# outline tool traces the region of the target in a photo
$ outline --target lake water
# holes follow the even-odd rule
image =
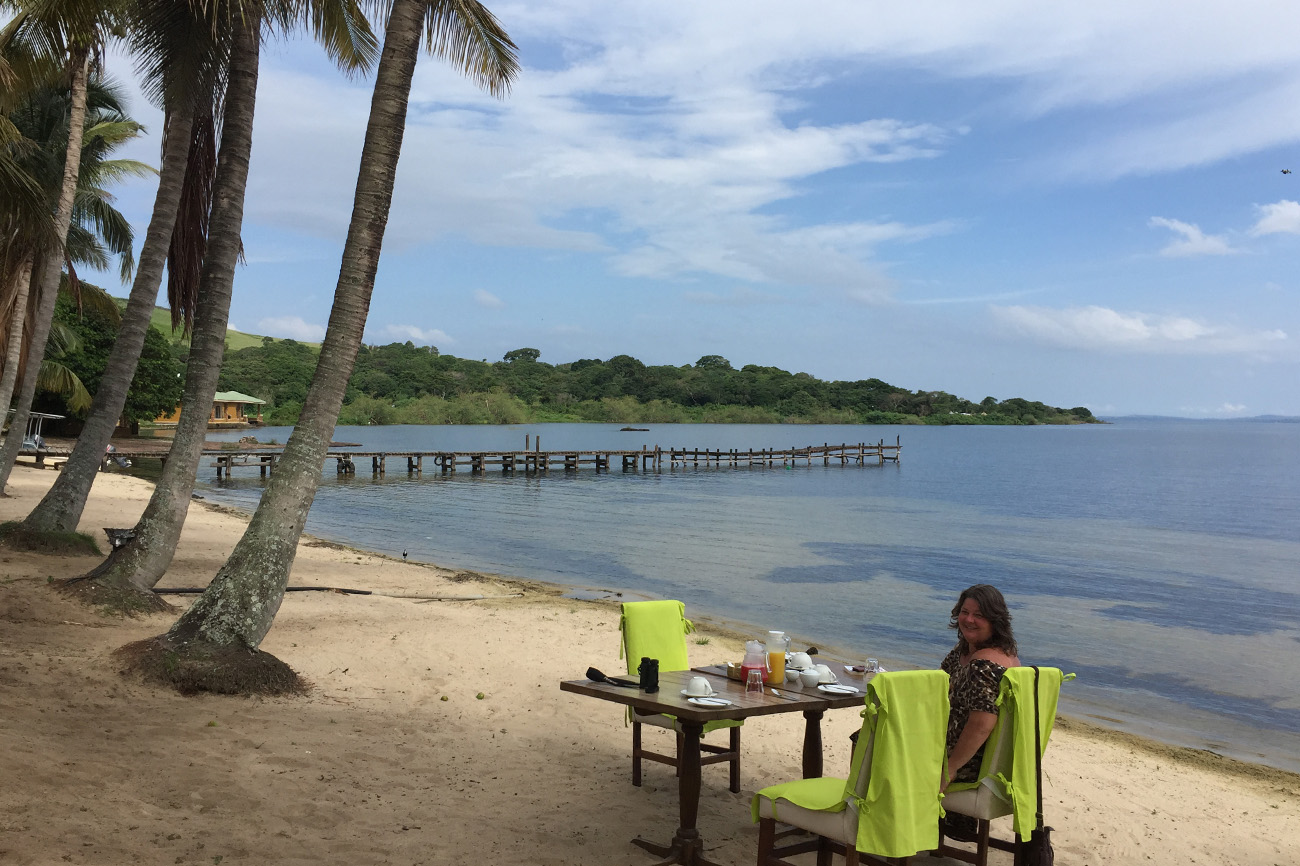
[[[1300,772],[1300,423],[1170,421],[1121,419],[1112,424],[1065,427],[927,427],[724,425],[652,425],[649,432],[619,432],[616,425],[535,425],[503,427],[339,427],[334,437],[375,451],[523,449],[526,435],[542,437],[542,449],[669,447],[756,448],[902,439],[902,458],[898,465],[695,468],[640,472],[553,471],[547,475],[440,474],[427,459],[424,477],[407,477],[404,460],[391,460],[386,478],[371,478],[368,459],[358,460],[356,477],[339,479],[330,460],[306,529],[311,533],[361,547],[448,566],[685,601],[688,613],[750,624],[756,636],[773,627],[855,658],[873,654],[886,665],[935,666],[954,640],[946,618],[961,588],[991,582],[1007,595],[1023,660],[1078,673],[1063,689],[1062,712],[1169,741]],[[252,509],[264,484],[250,469],[218,484],[205,465],[198,490],[210,500]],[[287,440],[288,428],[265,428],[258,438]]]

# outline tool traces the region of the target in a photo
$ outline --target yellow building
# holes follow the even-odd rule
[[[208,429],[236,429],[244,427],[257,426],[262,423],[260,408],[266,401],[238,392],[217,392],[214,396],[213,407],[208,423]],[[159,417],[154,423],[159,427],[175,427],[179,421],[180,409],[179,405],[174,411],[167,415]]]

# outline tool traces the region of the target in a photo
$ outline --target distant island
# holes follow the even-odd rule
[[[407,342],[361,348],[339,424],[503,424],[557,422],[593,422],[641,425],[656,423],[755,423],[1001,425],[1102,423],[1086,407],[1060,408],[1016,397],[1000,400],[988,396],[976,403],[941,391],[910,391],[874,378],[855,381],[822,381],[808,374],[752,364],[736,370],[724,357],[710,354],[684,366],[648,366],[628,355],[551,364],[541,361],[539,349],[515,348],[497,362],[465,359]],[[237,391],[268,401],[262,413],[267,425],[290,425],[297,421],[316,362],[318,347],[292,340],[261,339],[261,344],[226,352],[218,388]]]

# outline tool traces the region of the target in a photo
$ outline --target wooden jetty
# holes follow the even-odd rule
[[[517,451],[328,451],[325,460],[334,459],[338,475],[354,475],[358,464],[369,458],[372,474],[377,477],[386,475],[388,461],[404,461],[407,475],[423,475],[426,457],[435,471],[445,474],[467,471],[477,475],[495,468],[506,474],[522,471],[529,474],[557,471],[573,472],[585,467],[607,472],[616,460],[623,471],[644,471],[693,467],[766,467],[822,464],[861,465],[900,461],[901,440],[891,445],[882,440],[877,443],[833,444],[814,445],[784,449],[664,449],[657,446],[631,450],[593,449],[541,450],[535,447]],[[204,452],[213,456],[218,479],[241,467],[258,467],[260,476],[267,477],[282,452],[258,451]]]

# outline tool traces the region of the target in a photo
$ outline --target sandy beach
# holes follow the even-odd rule
[[[291,584],[365,589],[382,595],[290,592],[264,645],[314,684],[308,697],[276,700],[200,696],[186,698],[122,677],[110,653],[125,643],[165,631],[175,613],[132,620],[108,618],[51,592],[47,580],[83,573],[99,561],[94,557],[57,558],[0,550],[0,863],[29,864],[436,864],[500,862],[646,865],[653,859],[628,841],[638,834],[667,841],[676,825],[677,795],[672,769],[650,763],[643,788],[630,785],[630,734],[618,707],[558,691],[560,680],[581,678],[588,665],[620,673],[617,604],[562,599],[554,587],[417,565],[304,538]],[[1045,758],[1047,811],[1060,864],[1290,864],[1300,852],[1300,777],[1065,721],[1060,724]],[[783,715],[750,720],[743,728],[742,793],[729,793],[725,767],[705,767],[699,824],[711,859],[724,864],[752,864],[758,835],[747,806],[756,788],[798,777],[802,718]],[[195,502],[165,587],[203,587],[243,532],[243,516]],[[136,478],[101,472],[80,528],[103,543],[102,527],[132,525],[152,490]],[[0,520],[22,519],[56,474],[19,466],[0,505]],[[741,658],[739,636],[697,618],[700,631],[690,648],[696,665]],[[838,773],[848,766],[848,736],[861,722],[853,711],[832,711],[823,722],[826,768]],[[936,663],[950,640],[939,610],[935,625]],[[487,597],[474,600],[429,600],[402,596]]]

